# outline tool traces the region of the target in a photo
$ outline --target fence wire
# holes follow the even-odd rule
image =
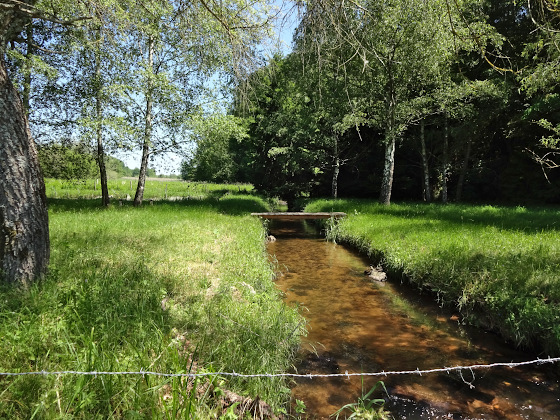
[[[275,378],[279,377],[302,378],[315,379],[313,378],[360,377],[366,376],[375,377],[380,377],[398,375],[425,375],[435,373],[448,373],[457,372],[462,376],[462,371],[467,370],[473,372],[474,370],[495,368],[496,367],[507,367],[512,368],[530,365],[539,365],[549,363],[556,363],[560,361],[560,357],[550,358],[539,359],[521,362],[502,362],[487,364],[478,364],[467,366],[457,366],[422,370],[418,369],[414,370],[369,372],[351,373],[347,372],[341,373],[321,374],[307,373],[309,374],[287,373],[269,373],[247,374],[232,372],[168,373],[141,370],[137,371],[73,371],[69,370],[61,371],[47,371],[43,370],[39,371],[19,372],[0,372],[0,376],[13,377],[31,375],[84,375],[91,376],[114,375],[134,375],[151,376],[171,378],[193,378],[215,376],[246,378]],[[463,379],[469,385],[471,383]]]

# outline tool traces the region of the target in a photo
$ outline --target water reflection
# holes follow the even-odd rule
[[[286,302],[300,307],[308,322],[309,335],[303,339],[297,373],[329,373],[421,370],[453,366],[529,360],[533,356],[514,351],[492,334],[459,326],[457,315],[443,311],[431,299],[392,280],[385,283],[372,282],[363,272],[370,262],[342,246],[327,242],[317,236],[312,228],[304,222],[273,221],[269,227],[277,241],[269,244],[268,252],[278,263],[277,285],[285,294]],[[419,375],[397,375],[379,378],[339,378],[301,379],[294,384],[293,397],[305,401],[309,418],[325,418],[345,404],[354,402],[380,379],[384,381],[392,398],[387,406],[395,418],[412,419],[440,418],[529,419],[558,419],[560,412],[560,393],[558,378],[551,372],[558,369],[553,364],[515,368],[496,368],[458,373]]]

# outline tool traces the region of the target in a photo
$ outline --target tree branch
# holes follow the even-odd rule
[[[70,19],[61,19],[53,15],[44,12],[36,8],[34,5],[17,0],[0,0],[0,10],[10,11],[16,14],[22,15],[29,18],[34,18],[52,22],[66,26],[74,25],[76,22],[93,19],[91,16],[83,16]]]

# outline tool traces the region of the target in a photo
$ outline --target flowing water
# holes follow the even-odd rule
[[[298,306],[307,320],[308,336],[304,337],[296,369],[298,373],[331,373],[423,370],[444,367],[532,360],[534,356],[513,350],[493,334],[462,326],[456,314],[446,312],[435,303],[433,297],[425,296],[392,279],[387,282],[375,282],[363,274],[370,262],[343,246],[327,242],[304,222],[272,221],[269,226],[270,233],[278,239],[268,245],[268,252],[278,265],[277,285],[284,293],[289,304]],[[373,397],[387,399],[386,407],[395,418],[410,419],[556,419],[560,418],[560,383],[558,377],[559,367],[552,363],[514,368],[502,367],[481,370],[419,375],[395,375],[375,378],[332,378],[298,379],[293,386],[292,395],[306,404],[308,418],[326,418],[344,405],[355,402],[381,379],[386,386],[390,397],[377,390]]]

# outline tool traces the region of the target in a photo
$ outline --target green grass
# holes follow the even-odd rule
[[[479,324],[497,331],[516,345],[540,351],[552,356],[560,356],[560,211],[556,208],[539,208],[424,204],[394,204],[388,207],[364,200],[315,200],[306,207],[306,211],[345,211],[349,215],[329,232],[338,240],[352,244],[368,254],[374,263],[381,262],[395,280],[404,278],[421,287],[434,291],[440,303],[457,306],[467,321]]]
[[[220,197],[226,193],[250,194],[253,190],[252,184],[216,184],[197,182],[187,182],[175,179],[148,178],[146,182],[144,193],[144,199],[161,199],[174,197],[185,198],[195,198]],[[101,187],[94,179],[81,181],[69,181],[53,179],[46,179],[46,192],[48,198],[94,198],[101,197]],[[127,199],[127,196],[134,200],[137,184],[137,179],[130,178],[108,179],[109,195],[114,199]]]
[[[244,373],[282,372],[287,370],[299,340],[300,318],[296,311],[283,305],[273,282],[273,273],[266,254],[262,224],[246,212],[267,210],[267,204],[255,196],[228,194],[219,199],[213,198],[175,202],[160,202],[137,209],[130,204],[102,210],[94,200],[49,199],[51,257],[50,272],[46,278],[25,291],[3,288],[0,293],[0,371],[8,372],[73,370],[82,371],[133,371],[146,370],[170,373],[233,371]],[[219,401],[223,388],[254,399],[258,395],[278,412],[289,398],[289,390],[282,379],[235,379],[215,377],[193,381],[145,376],[62,376],[42,376],[0,377],[0,418],[20,419],[79,418],[218,418],[222,411]]]

